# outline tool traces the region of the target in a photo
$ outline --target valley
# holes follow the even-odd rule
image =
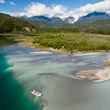
[[[69,0],[4,0],[0,0],[0,110],[110,110],[110,45],[110,0]]]

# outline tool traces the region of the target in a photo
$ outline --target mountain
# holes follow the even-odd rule
[[[84,24],[85,23],[89,23],[93,22],[97,20],[106,20],[110,19],[110,15],[106,14],[108,13],[100,12],[95,12],[91,13],[87,15],[80,18],[77,22],[78,23],[83,23]]]
[[[72,17],[68,17],[64,19],[63,19],[56,17],[50,17],[42,16],[24,17],[14,17],[6,14],[0,13],[0,33],[11,32],[35,32],[39,31],[44,32],[42,31],[61,32],[85,32],[106,34],[110,34],[110,15],[106,14],[107,13],[98,12],[94,12],[82,17],[81,17],[78,21],[74,23],[74,18]]]
[[[71,24],[73,24],[75,22],[75,18],[73,17],[68,17],[64,19],[65,22]]]
[[[22,18],[13,17],[7,14],[1,13],[0,14],[0,33],[9,32],[32,32],[37,30],[39,26],[34,24],[35,23],[32,23]]]
[[[36,22],[40,24],[44,24],[50,26],[59,26],[63,24],[65,22],[63,20],[57,17],[53,17],[39,16],[33,16],[27,19],[30,20],[34,22]]]
[[[53,17],[39,16],[33,16],[29,18],[28,19],[34,22],[36,22],[42,24],[42,23],[48,25],[48,26],[52,26],[56,27],[57,26],[61,26],[66,25],[73,24],[75,19],[72,17],[68,17],[64,19],[64,20],[58,17]]]
[[[44,23],[48,23],[51,19],[47,17],[43,16],[34,16],[27,18],[32,21],[40,22]]]
[[[86,16],[80,18],[74,25],[75,26],[81,31],[86,32],[95,33],[106,34],[110,34],[110,15],[107,14],[103,12],[95,12],[91,13]]]

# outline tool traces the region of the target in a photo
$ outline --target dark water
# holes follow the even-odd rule
[[[30,99],[29,98],[27,94],[26,93],[26,92],[23,87],[16,79],[13,75],[13,73],[11,69],[9,69],[13,66],[11,65],[9,65],[7,61],[7,58],[5,58],[5,54],[0,53],[0,110],[42,110],[42,106],[41,106],[40,102],[37,101],[37,103],[35,103]]]
[[[2,55],[0,57],[0,68],[1,74],[0,72],[1,77],[0,84],[0,110],[42,110],[96,110],[110,110],[110,103],[109,105],[110,99],[110,81],[108,81],[97,83],[90,82],[85,80],[86,81],[81,81],[73,79],[72,80],[72,75],[79,71],[79,70],[86,69],[90,69],[101,68],[104,66],[103,61],[110,57],[110,53],[104,53],[80,54],[76,54],[69,56],[71,55],[58,54],[50,52],[46,53],[47,52],[42,52],[38,49],[23,48],[21,47],[13,46],[8,48],[0,49]],[[34,97],[30,94],[32,89],[36,89],[40,91],[42,91],[43,96],[40,98]],[[11,65],[12,63],[11,67],[12,69],[7,71],[3,71],[10,67],[10,63]],[[4,52],[5,55],[3,55]],[[6,108],[8,107],[9,109]]]

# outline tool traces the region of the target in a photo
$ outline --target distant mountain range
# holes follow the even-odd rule
[[[67,29],[74,30],[75,28],[75,31],[98,32],[102,33],[105,32],[108,34],[110,31],[110,15],[106,13],[102,12],[92,12],[94,13],[89,13],[89,14],[80,18],[79,19],[76,23],[74,17],[68,17],[64,19],[63,19],[56,17],[37,16],[28,17],[24,16],[26,17],[13,17],[9,15],[1,13],[0,14],[0,32],[6,32],[15,31],[19,32],[17,31],[21,31],[25,32],[23,31],[29,32],[38,31],[40,29],[48,29],[48,28],[52,29],[53,27],[58,28],[63,28],[64,30]]]
[[[95,12],[91,13],[87,15],[80,18],[79,19],[77,22],[78,23],[84,23],[82,24],[86,23],[89,23],[94,22],[98,20],[109,20],[110,19],[110,15],[106,13],[102,12]]]
[[[86,16],[81,17],[75,24],[74,22],[74,26],[76,26],[80,31],[94,33],[106,34],[110,34],[110,15],[103,12],[95,12],[91,13]]]
[[[53,17],[49,18],[51,17],[41,16],[33,16],[28,18],[28,20],[30,20],[34,22],[37,22],[45,24],[49,26],[60,26],[64,25],[62,26],[71,24],[75,25],[73,24],[85,24],[94,22],[100,20],[109,20],[110,19],[110,15],[106,13],[102,12],[92,12],[94,13],[89,13],[89,14],[80,18],[79,19],[79,20],[75,22],[75,18],[70,16],[71,17],[66,17],[68,18],[62,19],[57,17]]]
[[[33,17],[29,17],[28,20],[30,20],[34,22],[44,23],[45,24],[49,26],[60,26],[68,24],[73,24],[75,19],[72,17],[68,17],[64,19],[62,19],[58,17],[53,17],[39,16],[31,16]]]
[[[28,20],[32,20],[30,21],[35,22],[42,24],[44,24],[50,26],[59,26],[63,24],[65,22],[63,20],[57,17],[53,17],[51,18],[44,16],[31,16],[33,17],[29,17]]]

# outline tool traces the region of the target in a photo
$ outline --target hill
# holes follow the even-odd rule
[[[0,33],[9,32],[33,32],[37,30],[38,29],[38,25],[35,24],[26,20],[21,18],[13,17],[9,15],[1,13],[0,14]]]
[[[34,16],[27,18],[29,17],[13,17],[9,15],[1,13],[0,14],[0,33],[6,33],[13,32],[18,33],[18,32],[22,33],[29,32],[27,33],[38,32],[57,32],[55,33],[64,32],[80,32],[93,33],[106,34],[110,34],[110,15],[106,14],[107,13],[98,12],[94,12],[82,17],[78,20],[78,21],[74,23],[74,19],[73,17],[69,17],[64,19],[63,20],[57,17],[51,17],[51,18],[44,16]]]
[[[82,32],[98,33],[103,34],[110,34],[110,15],[106,14],[107,13],[98,12],[95,12],[91,13],[86,16],[80,18],[74,25],[76,27]]]
[[[85,23],[89,23],[93,22],[97,20],[106,20],[110,19],[110,15],[106,14],[108,13],[100,12],[92,12],[94,13],[89,13],[89,14],[80,18],[80,19],[76,22],[80,24],[83,23],[84,24]]]

